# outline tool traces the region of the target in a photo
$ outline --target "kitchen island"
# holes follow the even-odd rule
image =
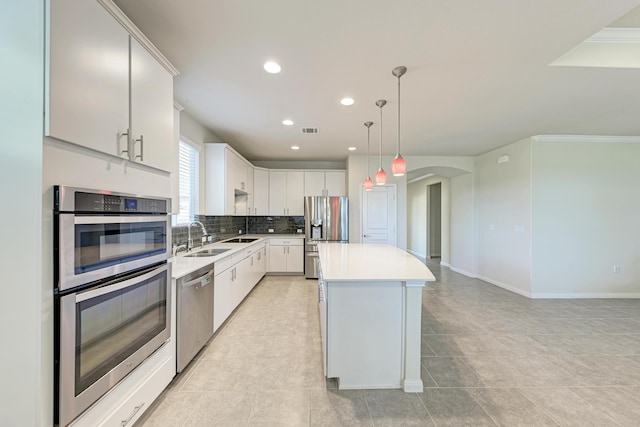
[[[434,276],[426,266],[416,258],[405,251],[389,245],[322,243],[318,245],[319,259],[319,303],[325,374],[329,378],[337,378],[339,389],[368,389],[401,388],[406,392],[422,392],[421,367],[421,317],[422,289],[427,281],[435,281]]]

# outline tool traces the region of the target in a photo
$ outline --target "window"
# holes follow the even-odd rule
[[[199,179],[199,151],[191,145],[181,141],[179,143],[179,210],[176,221],[178,225],[183,225],[187,224],[194,219],[194,215],[198,213],[199,187],[198,183]]]

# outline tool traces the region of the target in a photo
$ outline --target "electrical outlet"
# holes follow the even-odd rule
[[[274,229],[268,229],[268,233],[274,233]]]

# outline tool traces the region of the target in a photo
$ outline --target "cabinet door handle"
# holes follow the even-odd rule
[[[144,161],[143,159],[144,143],[143,139],[143,135],[141,134],[139,139],[134,140],[134,148],[136,142],[140,142],[140,155],[136,155],[134,158],[134,160],[138,158],[141,160],[139,161]],[[135,148],[134,151],[135,153]]]
[[[254,214],[257,215],[257,208],[254,208]]]
[[[286,208],[283,209],[283,214],[286,215]]]
[[[118,150],[120,155],[124,154],[125,153],[129,154],[129,145],[130,137],[129,139],[130,129],[127,129],[127,131],[123,133],[119,133],[118,136]],[[122,136],[127,136],[127,149],[125,150],[120,150],[120,141]]]
[[[132,413],[126,420],[122,420],[121,423],[121,427],[123,427],[127,425],[131,420],[139,411],[145,404],[143,401],[141,404],[135,407]]]

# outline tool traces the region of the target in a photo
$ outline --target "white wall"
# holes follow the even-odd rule
[[[0,71],[0,128],[2,151],[0,158],[0,176],[3,205],[0,224],[3,244],[0,258],[2,263],[2,297],[0,301],[0,335],[3,339],[0,354],[0,426],[43,426],[52,424],[52,348],[42,349],[51,339],[51,330],[47,329],[48,323],[42,321],[42,312],[50,313],[48,301],[51,291],[45,296],[42,289],[41,220],[42,182],[41,177],[42,155],[43,76],[44,40],[43,32],[44,2],[37,0],[25,0],[18,2],[3,2],[0,18],[0,52],[4,65]]]
[[[441,262],[448,266],[449,258],[450,245],[449,241],[450,227],[449,219],[450,215],[449,194],[449,179],[437,176],[427,178],[407,184],[407,250],[423,260],[427,258],[427,240],[429,236],[427,229],[429,203],[428,196],[428,185],[441,184],[441,194],[440,213],[441,227],[437,233],[440,240],[441,252]]]
[[[373,179],[379,164],[372,155],[370,170],[367,174],[367,155],[349,155],[347,161],[347,177],[348,183],[347,187],[349,199],[349,226],[350,242],[361,242],[361,185],[369,174]],[[407,249],[407,192],[406,175],[402,177],[395,177],[390,174],[392,156],[382,156],[383,167],[387,173],[387,183],[397,185],[398,248]],[[405,156],[408,171],[431,167],[438,167],[453,168],[468,171],[473,171],[474,165],[474,157],[468,157]]]
[[[588,297],[627,296],[640,297],[640,247],[638,243],[640,234],[640,143],[586,142],[536,141],[534,137],[533,147],[532,227],[532,290],[535,297]],[[620,265],[620,273],[614,273],[613,265]]]
[[[199,156],[200,160],[199,167],[200,172],[199,181],[200,192],[199,197],[199,213],[204,214],[206,211],[206,187],[205,170],[206,166],[205,157],[205,143],[216,143],[221,142],[220,138],[199,122],[193,118],[184,110],[181,110],[179,120],[179,137],[199,149],[200,154]],[[175,176],[173,185],[178,187],[178,177]]]
[[[407,250],[424,261],[426,258],[426,241],[427,237],[426,228],[426,205],[427,205],[425,180],[420,180],[407,185]]]
[[[471,276],[475,276],[476,268],[474,264],[474,221],[473,217],[474,205],[473,182],[473,175],[469,173],[461,175],[451,178],[450,184],[450,266],[452,270]]]
[[[477,275],[482,279],[527,296],[531,293],[531,142],[527,139],[481,155],[476,158],[476,183],[475,191],[477,231]],[[497,164],[498,157],[506,155],[510,157],[508,162]]]

